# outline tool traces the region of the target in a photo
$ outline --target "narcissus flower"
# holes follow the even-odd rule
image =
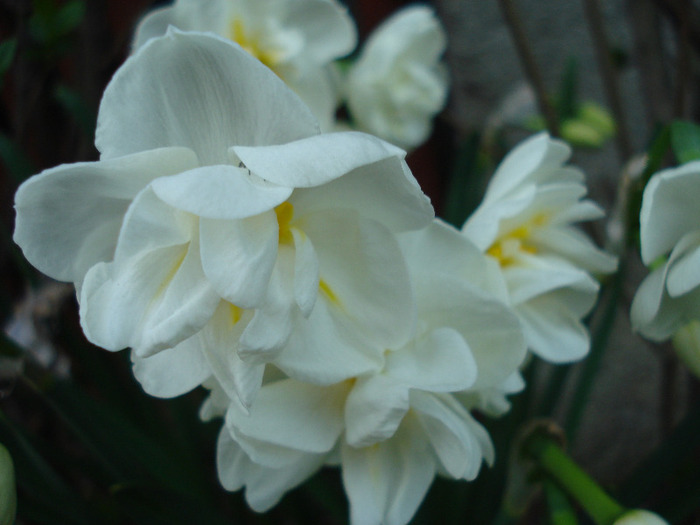
[[[137,26],[133,46],[136,50],[151,38],[164,35],[170,25],[184,31],[212,32],[236,42],[244,49],[270,68],[292,88],[312,110],[325,131],[331,129],[337,96],[332,73],[328,67],[331,62],[350,53],[355,48],[357,37],[354,23],[344,7],[335,0],[176,0],[173,5],[157,9],[145,16]]]
[[[640,236],[642,260],[648,267],[663,257],[669,256],[667,260],[654,269],[639,287],[632,304],[631,315],[633,328],[649,339],[659,341],[667,339],[682,326],[693,320],[700,319],[700,209],[697,205],[697,197],[700,193],[700,161],[693,161],[676,168],[664,170],[654,175],[649,181],[644,191],[640,216]]]
[[[471,406],[462,404],[456,394],[468,394],[498,386],[514,373],[525,355],[525,346],[518,320],[508,307],[482,288],[489,270],[485,257],[455,230],[437,222],[427,229],[400,235],[400,243],[407,260],[418,307],[417,321],[410,338],[399,346],[386,348],[366,338],[364,343],[382,348],[382,361],[374,369],[330,386],[319,386],[288,377],[273,366],[268,366],[265,383],[248,413],[233,399],[229,404],[216,386],[203,412],[207,416],[226,413],[226,423],[219,436],[218,467],[222,484],[231,491],[246,487],[246,499],[255,510],[263,511],[274,505],[286,491],[300,483],[326,463],[339,464],[350,503],[352,525],[385,523],[403,525],[411,519],[437,473],[457,479],[475,479],[483,461],[492,462],[494,452],[486,430],[468,413]]]
[[[263,363],[275,357],[294,332],[294,342],[308,352],[320,352],[326,338],[359,329],[391,345],[404,340],[414,314],[407,272],[394,234],[429,224],[433,210],[404,163],[402,150],[362,133],[318,134],[318,125],[308,109],[278,77],[230,41],[211,35],[173,31],[146,44],[124,64],[107,87],[100,108],[96,140],[102,158],[98,162],[71,164],[48,170],[24,183],[16,195],[17,218],[15,238],[32,264],[55,279],[75,282],[78,291],[82,326],[91,342],[113,351],[132,346],[138,374],[147,390],[156,395],[175,395],[191,389],[215,371],[223,385],[249,401],[261,379]],[[352,330],[339,321],[324,324],[323,311],[314,307],[319,296],[339,304],[352,320]],[[320,368],[318,376],[348,377],[370,366],[360,357],[348,371]],[[296,320],[304,319],[303,329],[292,330]],[[251,357],[246,367],[238,362],[245,356]]]
[[[598,248],[573,224],[602,217],[603,211],[590,200],[583,199],[586,193],[583,172],[565,164],[570,155],[570,149],[564,142],[552,139],[545,133],[535,136],[518,146],[504,159],[491,180],[482,203],[463,226],[463,233],[499,265],[507,286],[509,301],[520,318],[528,345],[535,354],[550,362],[569,362],[583,357],[589,349],[589,335],[581,320],[594,304],[599,286],[591,274],[611,272],[616,268],[616,259]]]
[[[446,48],[446,33],[430,8],[425,6],[412,6],[399,11],[384,22],[372,33],[363,47],[357,60],[350,68],[347,74],[346,98],[355,128],[374,134],[405,149],[412,149],[427,139],[432,127],[432,119],[445,105],[448,86],[447,68],[439,61]]]

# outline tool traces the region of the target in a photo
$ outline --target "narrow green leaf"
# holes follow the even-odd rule
[[[576,116],[578,105],[578,65],[576,57],[570,57],[567,61],[565,70],[562,78],[557,100],[557,109],[561,123]]]
[[[458,147],[455,160],[451,170],[443,216],[445,220],[459,229],[468,216],[478,205],[483,194],[483,188],[480,187],[478,179],[479,153],[482,136],[478,133],[473,133]]]
[[[671,125],[671,143],[673,151],[679,163],[683,164],[690,161],[700,159],[700,126],[691,122],[683,121],[674,121]]]
[[[14,465],[10,454],[4,446],[0,443],[0,525],[12,525],[15,519],[17,502]]]

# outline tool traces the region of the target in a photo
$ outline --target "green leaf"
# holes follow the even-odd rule
[[[679,163],[683,164],[695,160],[700,159],[700,126],[691,122],[683,121],[674,121],[671,125],[671,141],[672,149]]]
[[[561,122],[576,116],[578,105],[577,99],[578,97],[578,65],[575,57],[570,57],[567,62],[565,70],[562,79],[557,101],[557,108],[559,117]]]
[[[13,525],[16,513],[17,499],[14,466],[11,455],[4,446],[0,443],[0,525]]]

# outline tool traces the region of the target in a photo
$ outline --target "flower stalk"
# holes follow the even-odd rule
[[[597,525],[613,525],[627,510],[612,498],[562,450],[552,437],[543,428],[538,427],[524,439],[521,450],[528,457],[534,460],[539,468],[585,510]]]

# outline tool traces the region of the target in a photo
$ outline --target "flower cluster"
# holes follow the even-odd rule
[[[405,149],[416,148],[429,137],[433,117],[445,106],[448,83],[446,69],[440,60],[446,46],[446,33],[428,6],[411,6],[390,17],[372,33],[355,60],[340,60],[357,47],[357,33],[354,22],[342,5],[336,0],[176,0],[174,4],[150,12],[138,25],[133,46],[137,50],[151,38],[164,35],[170,25],[184,31],[212,32],[234,41],[281,77],[310,108],[324,131],[350,128],[370,133]],[[348,117],[336,118],[338,106],[344,106]]]
[[[185,0],[149,16],[140,26],[137,49],[110,81],[101,102],[96,137],[101,160],[58,166],[27,180],[17,192],[15,239],[30,262],[52,278],[76,284],[82,328],[90,341],[111,351],[130,347],[136,377],[148,393],[161,397],[177,396],[202,385],[211,392],[201,409],[202,418],[225,417],[216,452],[219,476],[227,490],[242,489],[251,508],[263,512],[324,465],[340,465],[354,524],[405,524],[411,519],[436,474],[471,481],[495,457],[490,437],[471,411],[494,415],[508,410],[506,395],[524,386],[518,372],[528,348],[553,361],[576,360],[587,350],[587,333],[579,321],[595,300],[597,285],[590,272],[611,271],[615,262],[570,224],[599,216],[600,210],[583,196],[582,173],[563,165],[569,149],[543,134],[517,148],[497,171],[483,204],[460,232],[438,220],[407,166],[402,149],[362,132],[321,133],[315,115],[284,82],[325,63],[344,46],[324,46],[325,56],[285,23],[298,22],[315,35],[320,25],[310,13],[314,4],[322,4],[318,17],[340,15],[333,1],[299,1],[294,9],[275,11],[279,1],[226,3],[207,2],[208,12]],[[199,29],[205,18],[233,31],[240,45],[215,34],[169,28],[163,36],[153,36],[174,17]],[[249,51],[264,42],[280,53]],[[282,18],[267,21],[261,11],[271,10]],[[298,56],[285,46],[298,43]],[[347,27],[340,17],[335,28]]]

